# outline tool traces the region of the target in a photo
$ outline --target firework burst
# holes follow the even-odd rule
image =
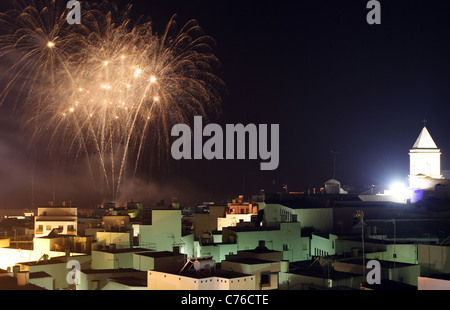
[[[204,34],[197,21],[191,20],[178,31],[174,17],[170,20],[164,32],[159,35],[154,32],[150,21],[136,22],[126,16],[117,21],[112,11],[83,4],[82,25],[69,25],[66,20],[67,9],[58,1],[48,1],[38,4],[31,0],[13,2],[12,9],[0,15],[0,24],[4,32],[0,39],[1,57],[13,62],[4,76],[7,81],[1,96],[3,101],[14,88],[24,95],[25,101],[17,105],[25,112],[27,126],[33,128],[33,141],[46,141],[50,151],[56,154],[65,153],[70,160],[77,160],[83,157],[88,159],[92,180],[114,199],[118,194],[125,174],[130,171],[135,175],[139,169],[139,164],[151,160],[158,162],[167,154],[171,127],[177,123],[189,123],[193,115],[201,115],[205,118],[220,111],[223,83],[217,74],[221,66],[213,52],[214,40]],[[147,157],[156,149],[157,161]]]

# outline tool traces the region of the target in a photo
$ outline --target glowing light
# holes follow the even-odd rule
[[[156,77],[154,76],[153,76],[150,78],[150,82],[153,83],[157,82],[156,81]]]
[[[142,71],[142,69],[138,68],[137,68],[134,73],[134,77],[137,78],[141,75]]]
[[[411,199],[412,195],[411,190],[401,182],[394,182],[390,187],[390,191],[389,189],[388,193],[393,196],[401,202],[406,202],[406,200]]]
[[[52,48],[56,45],[52,42],[50,40],[47,44],[47,46],[50,48]]]

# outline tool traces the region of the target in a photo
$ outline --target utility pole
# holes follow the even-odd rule
[[[330,151],[331,154],[332,152],[333,158],[333,179],[336,179],[336,155],[339,154],[338,152],[334,151]]]
[[[357,214],[361,220],[361,228],[362,246],[362,251],[363,269],[363,276],[367,275],[366,274],[365,256],[365,252],[364,237],[364,212],[361,210],[357,210]]]

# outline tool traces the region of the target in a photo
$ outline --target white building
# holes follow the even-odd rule
[[[338,181],[334,179],[332,179],[325,182],[325,188],[326,194],[348,194],[347,191],[343,190],[341,187],[341,183]]]
[[[250,274],[255,276],[256,285],[256,289],[263,290],[274,290],[278,289],[278,274],[280,271],[280,261],[269,261],[260,259],[245,257],[240,257],[222,261],[222,269],[236,272],[240,272],[246,274]]]
[[[129,268],[119,269],[110,269],[102,270],[84,269],[82,268],[80,272],[80,282],[76,284],[76,290],[91,290],[114,289],[118,289],[119,286],[122,288],[124,287],[128,287],[128,289],[140,289],[142,280],[145,280],[146,272],[144,272]],[[128,284],[122,285],[116,285],[119,283],[125,283],[119,279],[127,280]],[[138,284],[131,284],[129,279],[134,279],[134,283],[138,282]],[[115,285],[107,285],[111,281],[116,283]]]
[[[134,268],[133,254],[140,253],[148,251],[147,249],[136,248],[120,249],[110,249],[98,250],[92,250],[92,261],[91,268],[100,270],[107,269]]]
[[[410,188],[415,188],[427,190],[434,190],[435,186],[444,178],[441,172],[441,153],[426,127],[423,128],[423,129],[409,153],[410,157],[410,167],[409,182]]]
[[[51,202],[49,207],[39,207],[38,209],[37,216],[35,216],[35,238],[44,236],[48,236],[53,229],[58,229],[59,234],[68,235],[77,235],[77,207],[67,207],[64,202],[61,206],[54,206]]]
[[[450,290],[450,275],[448,274],[437,274],[439,275],[435,275],[427,277],[418,277],[418,290]]]
[[[147,281],[149,290],[229,290],[255,290],[257,286],[255,276],[235,272],[218,270],[210,273],[198,273],[194,271],[182,274],[178,274],[155,271],[148,271]]]
[[[139,246],[143,248],[152,249],[158,251],[172,251],[174,246],[180,246],[181,253],[184,253],[184,245],[182,239],[182,221],[181,210],[152,210],[152,225],[133,225],[133,228],[139,237]]]
[[[283,260],[296,261],[305,259],[307,254],[303,251],[301,239],[301,226],[299,222],[285,222],[283,223],[279,223],[279,226],[269,227],[232,227],[224,228],[223,233],[223,243],[237,243],[237,251],[249,250],[254,249],[258,246],[260,241],[264,240],[267,247],[271,250],[283,252]]]
[[[304,204],[300,203],[299,206],[291,206],[275,203],[267,203],[266,205],[264,217],[267,226],[275,226],[281,222],[294,222],[299,221],[302,227],[307,227],[311,226],[323,232],[331,232],[333,229],[333,208],[327,207],[313,206],[310,204]]]

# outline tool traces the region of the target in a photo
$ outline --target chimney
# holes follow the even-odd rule
[[[180,254],[180,247],[178,246],[174,246],[173,249],[173,253],[176,254]]]
[[[19,265],[15,265],[14,267],[13,265],[13,276],[16,277],[17,277],[17,275],[20,271],[20,267]]]
[[[29,284],[29,271],[21,271],[17,273],[17,285],[19,286],[23,286]]]

